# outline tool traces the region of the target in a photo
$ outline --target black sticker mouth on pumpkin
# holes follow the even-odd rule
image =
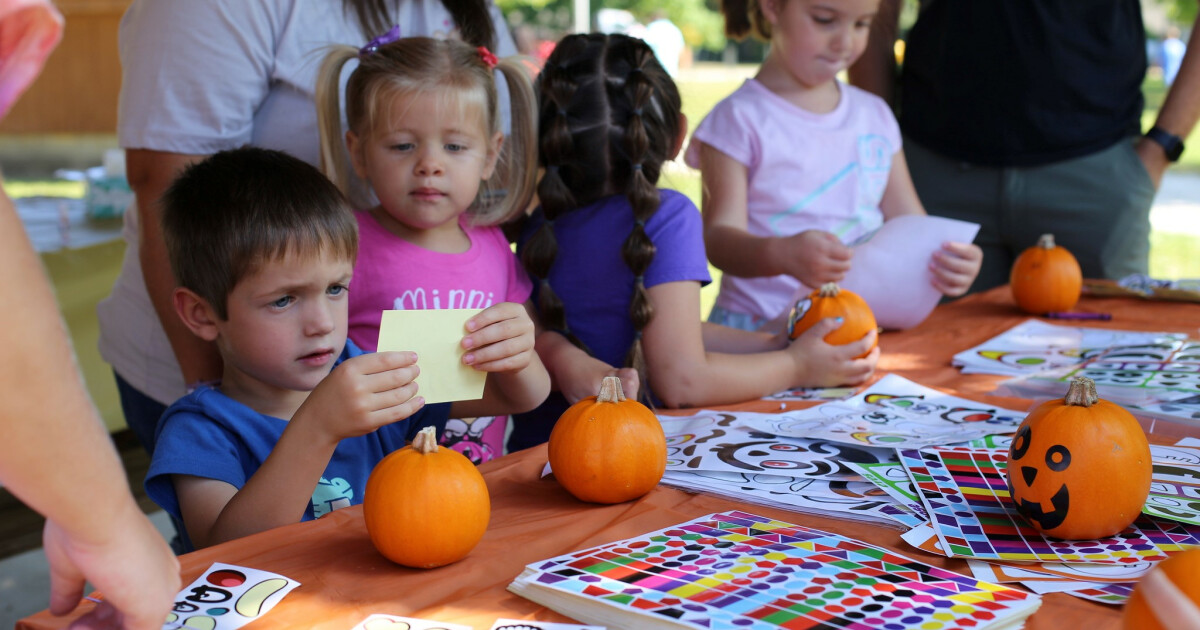
[[[1063,523],[1067,515],[1070,501],[1068,488],[1064,483],[1050,500],[1054,509],[1049,512],[1045,512],[1040,502],[1036,502],[1026,499],[1022,499],[1017,504],[1018,511],[1029,520],[1037,523],[1042,530],[1054,529]]]

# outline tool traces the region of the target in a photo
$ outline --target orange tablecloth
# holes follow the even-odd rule
[[[923,553],[901,542],[899,530],[836,519],[811,516],[661,487],[635,502],[611,506],[586,505],[569,496],[555,481],[538,477],[547,457],[544,445],[481,465],[492,499],[492,520],[486,536],[466,559],[450,566],[424,571],[403,568],[386,561],[370,546],[359,506],[339,510],[317,521],[287,526],[182,556],[183,584],[190,583],[215,561],[279,573],[303,583],[273,610],[247,628],[350,628],[372,613],[387,613],[466,624],[485,630],[499,617],[568,621],[564,617],[504,590],[526,564],[570,551],[633,536],[718,511],[740,509],[864,540],[925,562],[969,574],[966,562]],[[939,307],[927,321],[911,331],[883,334],[880,371],[899,373],[921,384],[1015,409],[1027,409],[1029,400],[988,396],[1002,376],[962,375],[949,364],[952,354],[987,340],[1027,318],[1016,310],[1005,287]],[[1115,299],[1085,298],[1079,308],[1113,313],[1111,322],[1086,322],[1081,325],[1121,329],[1184,332],[1196,337],[1200,320],[1200,305]],[[1070,627],[1098,630],[1119,625],[1120,609],[1060,594],[1049,594],[1025,627],[1034,630]],[[20,621],[18,629],[64,628],[71,618],[54,618],[44,611]],[[730,408],[764,411],[778,408],[778,402],[755,401]],[[1177,437],[1153,434],[1152,441],[1173,442]]]

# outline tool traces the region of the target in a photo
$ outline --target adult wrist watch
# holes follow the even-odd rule
[[[1145,137],[1160,145],[1164,151],[1167,159],[1171,162],[1177,162],[1184,150],[1184,144],[1181,138],[1168,132],[1156,126],[1146,132]]]

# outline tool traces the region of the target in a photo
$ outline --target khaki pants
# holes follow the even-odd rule
[[[1117,278],[1148,271],[1149,237],[1149,211],[1155,192],[1149,176],[1133,148],[1132,139],[1087,156],[1037,167],[1007,168],[980,166],[947,158],[905,138],[905,153],[919,197],[929,214],[973,222],[982,225],[975,242],[984,252],[982,269],[970,292],[977,292],[1007,283],[1014,259],[1021,251],[1035,244],[1042,233],[1054,233],[1056,242],[1071,251],[1080,263],[1085,278]]]

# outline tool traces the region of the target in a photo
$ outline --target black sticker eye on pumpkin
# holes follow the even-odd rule
[[[1069,467],[1071,459],[1071,454],[1067,447],[1060,445],[1055,445],[1047,450],[1045,461],[1048,468],[1053,471],[1058,472],[1064,470]]]
[[[1021,459],[1026,453],[1029,447],[1031,438],[1031,428],[1027,425],[1021,428],[1014,439],[1011,446],[1011,455],[1012,459],[1017,460]]]

